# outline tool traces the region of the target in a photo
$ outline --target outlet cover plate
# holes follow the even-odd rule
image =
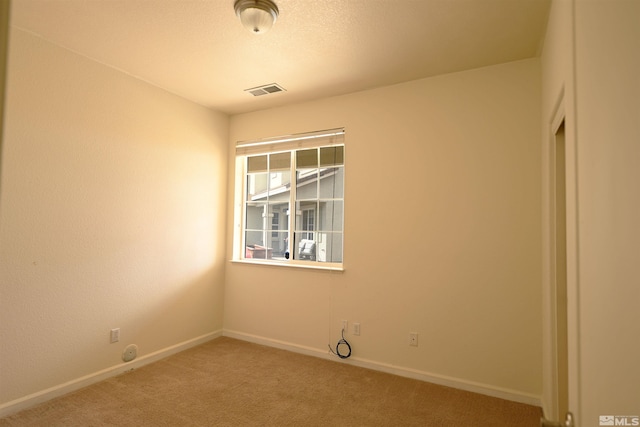
[[[360,335],[360,323],[353,323],[353,335],[358,336]]]
[[[418,346],[418,333],[414,332],[410,332],[412,333],[409,333],[409,345],[412,346]]]

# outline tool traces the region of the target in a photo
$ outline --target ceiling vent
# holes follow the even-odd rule
[[[273,84],[269,84],[248,89],[245,89],[245,92],[249,92],[254,96],[260,96],[285,91],[285,89],[275,83],[271,83]]]

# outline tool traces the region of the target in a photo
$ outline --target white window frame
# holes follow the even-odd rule
[[[280,224],[288,223],[289,251],[292,255],[296,251],[294,237],[296,215],[290,215],[296,212],[296,169],[293,161],[295,150],[337,146],[345,146],[344,140],[345,128],[339,128],[309,133],[292,135],[251,141],[240,141],[236,145],[235,194],[234,213],[233,262],[322,269],[339,270],[344,270],[344,212],[342,218],[342,262],[327,262],[296,259],[293,255],[287,260],[246,258],[245,231],[246,220],[245,216],[246,178],[246,158],[250,156],[283,152],[292,152],[290,202],[288,219],[281,218]],[[317,212],[314,212],[314,227],[317,227]],[[343,157],[343,177],[346,160]],[[344,210],[344,186],[342,197]]]

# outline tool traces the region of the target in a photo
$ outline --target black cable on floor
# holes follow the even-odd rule
[[[351,356],[351,347],[349,343],[345,340],[344,335],[344,329],[342,329],[342,339],[339,340],[336,346],[335,351],[332,349],[330,345],[328,345],[329,347],[330,352],[336,355],[342,359],[345,359]],[[346,345],[348,349],[348,353],[343,355],[340,351],[340,346],[342,345]]]

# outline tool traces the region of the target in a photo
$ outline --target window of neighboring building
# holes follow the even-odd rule
[[[268,261],[273,263],[322,265],[341,267],[343,261],[344,221],[344,129],[334,130],[263,140],[238,143],[236,148],[237,168],[237,178],[241,183],[241,200],[235,205],[242,211],[236,213],[237,223],[234,247],[237,251],[235,259],[244,259]]]

